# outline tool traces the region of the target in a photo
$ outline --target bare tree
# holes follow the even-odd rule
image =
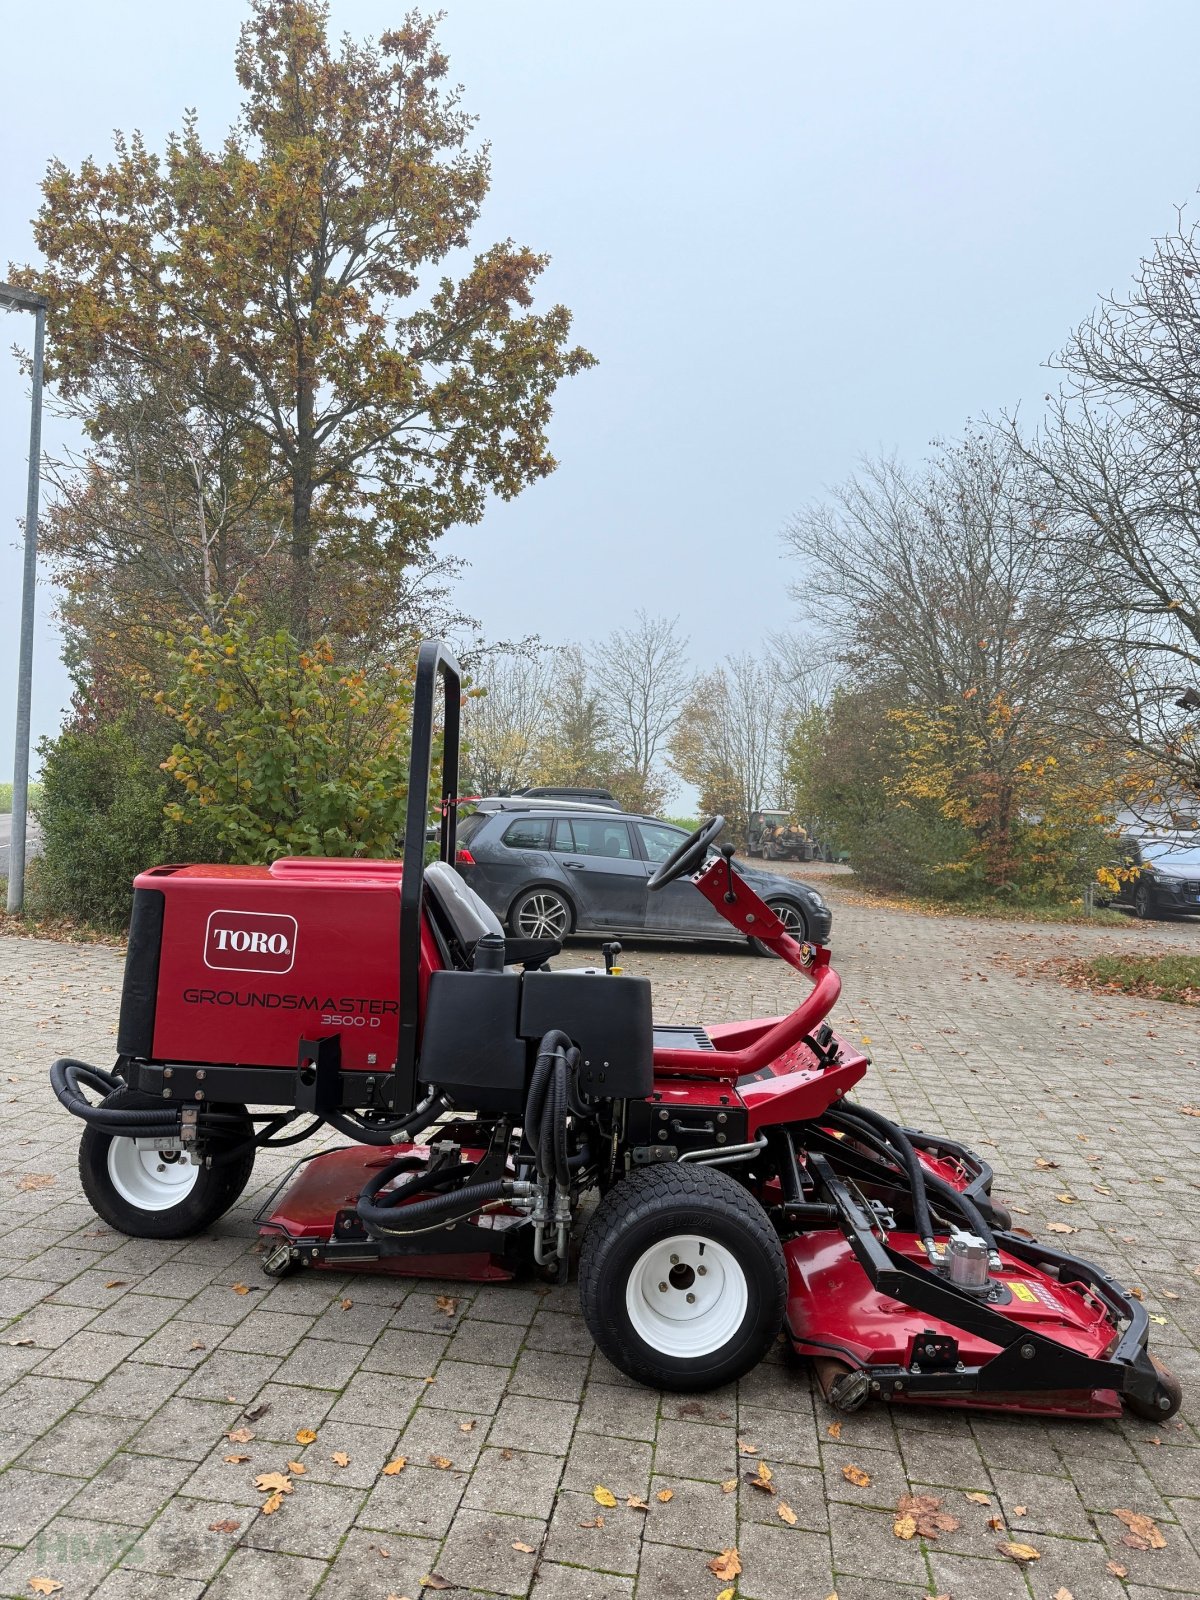
[[[467,699],[464,716],[467,784],[483,794],[508,793],[527,785],[537,776],[540,754],[550,720],[554,678],[554,660],[549,652],[538,658],[498,656],[485,660]]]
[[[1181,218],[1174,232],[1156,242],[1124,294],[1105,297],[1073,334],[1054,364],[1064,375],[1040,433],[1026,446],[1011,421],[1006,433],[1038,471],[1044,526],[1076,579],[1071,616],[1080,641],[1098,642],[1112,663],[1115,692],[1104,709],[1111,728],[1194,797],[1200,792],[1200,722],[1194,709],[1175,702],[1200,688],[1200,227]]]
[[[729,656],[711,672],[698,675],[677,720],[671,740],[671,762],[678,774],[700,791],[702,810],[724,813],[734,835],[744,838],[750,813],[777,799],[782,756],[781,730],[790,725],[790,705],[783,676],[773,658],[746,654]]]
[[[608,638],[592,647],[590,664],[593,681],[603,691],[616,759],[630,802],[639,808],[654,809],[667,797],[659,769],[688,690],[691,676],[686,657],[689,640],[678,632],[678,618],[651,617],[639,609],[633,626],[615,630]]]

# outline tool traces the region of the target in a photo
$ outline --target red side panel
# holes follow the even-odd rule
[[[136,879],[136,886],[163,891],[165,908],[154,1038],[154,1058],[167,1061],[295,1067],[299,1039],[336,1034],[341,1040],[344,1069],[386,1072],[394,1063],[398,1028],[399,863],[304,860],[277,862],[272,868],[207,866],[153,869]],[[421,986],[439,961],[431,935],[424,931]]]

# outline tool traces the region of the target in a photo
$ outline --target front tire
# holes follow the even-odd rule
[[[803,912],[793,901],[767,901],[768,906],[784,925],[786,931],[797,941],[802,942],[808,939],[808,925]],[[765,957],[775,953],[760,940],[752,939],[749,942],[754,953]]]
[[[584,1237],[579,1266],[579,1288],[583,1317],[598,1347],[623,1373],[649,1386],[683,1392],[713,1388],[739,1378],[754,1367],[773,1344],[782,1326],[786,1296],[786,1270],[781,1243],[762,1206],[734,1179],[713,1168],[673,1163],[638,1170],[614,1185],[597,1210]]]
[[[88,1125],[82,1136],[79,1152],[79,1174],[84,1193],[98,1216],[118,1231],[134,1237],[166,1239],[183,1238],[203,1231],[235,1204],[250,1179],[255,1157],[253,1146],[211,1167],[195,1166],[180,1152],[139,1146],[134,1138],[109,1134]],[[162,1109],[163,1101],[129,1089],[119,1089],[102,1102],[108,1109]],[[238,1142],[254,1140],[254,1126],[242,1105],[212,1106],[214,1110],[240,1116],[245,1128],[232,1130]]]
[[[1135,891],[1133,899],[1133,908],[1136,917],[1141,920],[1153,920],[1157,918],[1158,914],[1154,908],[1150,893],[1145,885],[1139,885]]]

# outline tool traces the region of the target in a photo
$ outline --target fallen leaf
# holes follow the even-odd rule
[[[436,1297],[435,1304],[437,1310],[448,1316],[452,1316],[456,1314],[458,1307],[458,1299],[443,1294]]]
[[[664,1488],[657,1492],[656,1499],[661,1503],[667,1503],[674,1497],[674,1491],[669,1488]]]
[[[631,1494],[626,1497],[625,1504],[627,1508],[649,1512],[650,1507],[646,1501],[634,1495]]]
[[[505,1461],[511,1461],[514,1457],[514,1451],[510,1448],[506,1447],[501,1449],[500,1454],[501,1459]]]
[[[251,1457],[247,1454],[228,1454],[223,1458],[226,1463],[235,1464],[241,1464],[247,1462]]]
[[[845,1480],[859,1487],[865,1488],[871,1484],[872,1480],[870,1474],[863,1469],[855,1465],[848,1465],[842,1467],[842,1474]]]
[[[307,1428],[302,1428],[295,1434],[295,1439],[297,1443],[303,1446],[309,1445],[315,1442],[317,1438],[317,1434],[314,1430]]]
[[[728,1494],[734,1491],[738,1485],[736,1477],[722,1481],[720,1486],[723,1493]]]
[[[340,1303],[340,1309],[343,1311],[348,1311],[353,1306],[353,1300],[349,1298],[343,1298]]]
[[[192,1342],[189,1346],[189,1351],[205,1350],[207,1348],[206,1344],[202,1341],[197,1340]]]
[[[1077,1227],[1060,1222],[1051,1222],[1048,1226],[1048,1231],[1056,1234],[1067,1235],[1080,1231]]]
[[[1186,1105],[1179,1108],[1180,1112],[1186,1116],[1195,1117],[1200,1117],[1200,1107]]]
[[[996,1547],[999,1552],[1019,1565],[1025,1565],[1040,1559],[1040,1553],[1033,1547],[1027,1544],[1012,1542],[1000,1542]]]
[[[35,1594],[46,1596],[59,1592],[64,1588],[62,1583],[56,1580],[44,1577],[34,1577],[29,1580],[29,1586]]]
[[[1109,1574],[1122,1579],[1128,1576],[1128,1568],[1114,1560],[1109,1560],[1106,1564],[1106,1570]]]
[[[350,1463],[350,1457],[346,1452],[336,1451],[331,1454],[331,1461],[336,1465],[342,1468],[347,1467]]]
[[[777,1507],[777,1516],[789,1526],[795,1526],[797,1522],[797,1514],[793,1511],[791,1507],[781,1500]]]
[[[276,1491],[270,1495],[268,1499],[262,1505],[261,1510],[263,1515],[272,1515],[280,1509],[283,1501],[283,1497],[282,1492]]]
[[[986,1506],[990,1505],[990,1497],[986,1493],[980,1492],[966,1492],[966,1498],[976,1504]]]
[[[1121,1542],[1131,1548],[1144,1550],[1165,1548],[1167,1542],[1153,1518],[1125,1509],[1115,1509],[1112,1514],[1130,1530],[1123,1538]]]
[[[520,1541],[513,1541],[511,1547],[516,1551],[523,1553],[534,1553],[536,1548]]]
[[[119,1287],[127,1286],[127,1280],[109,1280],[104,1285],[106,1289],[113,1289]]]
[[[718,1592],[714,1600],[734,1600],[735,1592],[734,1587],[730,1586],[725,1588]]]
[[[428,1459],[438,1470],[446,1471],[453,1465],[452,1459],[441,1455],[430,1455]]]
[[[758,1454],[758,1447],[738,1437],[737,1442],[739,1453],[745,1455],[754,1455]]]
[[[896,1519],[893,1525],[893,1532],[896,1537],[906,1541],[914,1538],[917,1531],[916,1519],[912,1516],[907,1514]]]
[[[1058,1202],[1065,1205],[1069,1205],[1079,1203],[1076,1197],[1068,1192],[1064,1192],[1059,1194],[1055,1197]]]
[[[708,1569],[722,1582],[735,1579],[743,1572],[737,1547],[728,1547],[707,1562]]]
[[[22,1176],[16,1185],[17,1189],[26,1192],[40,1190],[55,1184],[57,1178],[52,1174],[29,1173]]]
[[[1144,1300],[1144,1292],[1138,1285],[1130,1288],[1128,1292],[1132,1296],[1140,1301]]]
[[[209,1531],[213,1531],[223,1533],[235,1533],[241,1526],[240,1522],[230,1519],[226,1519],[208,1525]]]
[[[6,1344],[17,1347],[26,1347],[35,1345],[35,1340],[31,1338],[23,1337],[21,1338],[11,1338],[4,1341]]]
[[[242,1295],[247,1295],[250,1291],[249,1286],[240,1282],[232,1285],[233,1292]]]
[[[293,1485],[290,1477],[284,1473],[276,1472],[268,1472],[255,1477],[255,1487],[262,1493],[274,1492],[289,1494],[293,1492]]]
[[[261,1419],[271,1408],[269,1402],[267,1402],[248,1410],[243,1413],[247,1420],[252,1422]]]
[[[465,1434],[469,1433],[474,1430],[477,1425],[476,1419],[459,1423],[459,1430]]]
[[[941,1532],[955,1531],[960,1525],[958,1519],[951,1514],[941,1510],[942,1499],[929,1495],[914,1495],[907,1493],[901,1496],[895,1508],[898,1514],[898,1522],[892,1531],[896,1532],[899,1525],[911,1519],[914,1525],[914,1532],[919,1532],[923,1538],[935,1540]],[[897,1537],[910,1538],[913,1534],[897,1533]]]
[[[577,1525],[583,1529],[603,1529],[605,1525],[604,1517],[599,1515],[592,1519],[583,1521]]]
[[[238,1444],[247,1443],[255,1438],[255,1434],[253,1430],[245,1427],[240,1427],[227,1433],[226,1437],[229,1441]]]
[[[382,1468],[382,1475],[393,1476],[403,1471],[408,1462],[406,1457],[400,1456],[390,1461]]]
[[[1167,1318],[1156,1314],[1150,1314],[1148,1319],[1152,1322],[1159,1325],[1167,1325]]]
[[[827,1436],[836,1441],[840,1439],[843,1425],[841,1421],[836,1421],[827,1426]]]
[[[1033,1162],[1034,1167],[1040,1170],[1050,1170],[1055,1169],[1059,1166],[1058,1162],[1038,1157]]]
[[[453,1583],[436,1573],[431,1573],[423,1576],[419,1579],[419,1586],[439,1591],[454,1588]]]
[[[1014,1508],[1014,1516],[1024,1518],[1028,1513],[1028,1507],[1023,1505],[1016,1505]]]
[[[746,1481],[753,1487],[772,1496],[776,1492],[772,1481],[773,1475],[772,1471],[765,1461],[759,1460],[755,1474],[746,1474]]]
[[[616,1498],[612,1491],[602,1485],[596,1485],[593,1490],[593,1497],[596,1503],[605,1508],[614,1508],[617,1504]]]
[[[1005,1526],[1004,1519],[998,1516],[994,1516],[988,1520],[988,1527],[994,1531],[1002,1531]]]
[[[305,1475],[307,1471],[306,1465],[299,1462],[290,1461],[286,1463],[287,1470],[294,1475]]]
[[[1075,1600],[1074,1593],[1064,1586],[1062,1586],[1052,1595],[1052,1600]]]

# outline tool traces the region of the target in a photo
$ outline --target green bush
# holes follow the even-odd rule
[[[132,878],[142,869],[166,862],[202,860],[213,855],[217,844],[210,831],[168,820],[164,809],[176,786],[159,765],[171,752],[174,736],[170,724],[158,714],[126,714],[113,722],[72,727],[40,745],[43,767],[42,791],[36,810],[43,834],[43,850],[32,886],[34,909],[118,932],[129,924]]]

